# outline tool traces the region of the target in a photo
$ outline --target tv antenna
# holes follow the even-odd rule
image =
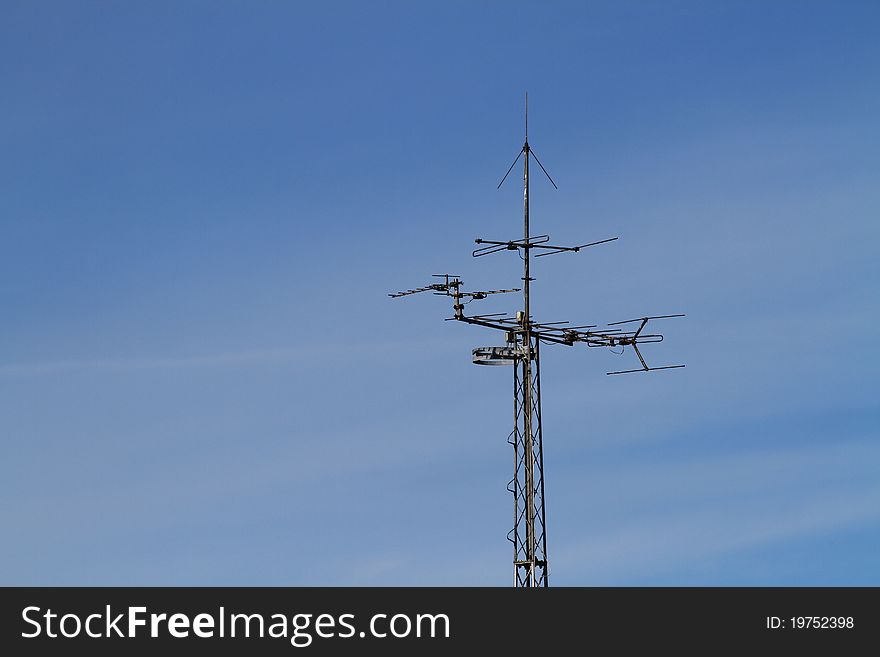
[[[481,365],[512,365],[514,378],[514,427],[508,438],[514,452],[514,475],[507,486],[514,498],[514,524],[507,537],[514,547],[514,587],[549,586],[544,486],[543,440],[541,417],[540,344],[573,345],[580,342],[594,348],[620,349],[621,354],[630,346],[638,361],[639,367],[606,373],[616,375],[686,367],[681,365],[648,366],[639,346],[663,341],[662,334],[644,332],[650,322],[685,316],[681,314],[656,315],[609,323],[600,328],[596,325],[569,326],[567,322],[535,322],[530,311],[531,256],[540,257],[569,253],[618,240],[614,237],[572,246],[551,244],[549,235],[532,235],[530,229],[529,204],[529,164],[532,157],[555,189],[559,189],[528,143],[528,93],[525,95],[525,142],[497,187],[502,186],[519,160],[523,160],[524,203],[523,208],[523,238],[504,241],[477,238],[473,257],[481,257],[503,251],[517,251],[523,262],[522,288],[481,291],[465,291],[460,276],[448,274],[434,275],[439,281],[421,287],[390,294],[394,298],[427,292],[452,298],[454,315],[448,319],[498,330],[504,333],[505,345],[472,349],[473,363]],[[465,314],[465,305],[493,294],[523,292],[523,308],[511,316],[506,313]]]

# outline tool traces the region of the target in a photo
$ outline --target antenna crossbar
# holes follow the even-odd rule
[[[578,252],[582,249],[614,241],[620,238],[614,237],[579,245],[571,246],[554,245],[548,244],[549,236],[545,235],[534,238],[505,241],[498,241],[479,238],[475,239],[475,243],[488,245],[476,249],[471,253],[475,258],[506,250],[528,250],[533,249],[546,250],[545,253],[536,254],[535,258],[565,252]]]

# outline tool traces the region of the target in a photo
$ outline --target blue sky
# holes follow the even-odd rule
[[[156,2],[124,3],[5,2],[0,10],[0,302],[0,499],[0,581],[5,584],[509,585],[511,576],[509,477],[510,371],[471,365],[470,348],[498,341],[490,332],[447,322],[449,304],[433,296],[391,301],[385,293],[426,283],[430,274],[450,270],[475,289],[515,286],[520,262],[508,253],[474,261],[472,239],[519,236],[521,195],[516,179],[497,192],[495,186],[522,142],[522,92],[530,93],[530,140],[559,185],[533,184],[532,226],[565,244],[619,236],[621,240],[581,253],[536,261],[533,310],[543,320],[602,323],[644,314],[688,313],[664,326],[667,340],[644,352],[652,364],[687,363],[687,369],[623,377],[603,375],[633,362],[597,349],[550,347],[542,352],[550,578],[557,585],[880,585],[880,417],[877,332],[880,142],[879,7],[873,2],[333,3]],[[514,299],[481,301],[484,313],[514,309]]]

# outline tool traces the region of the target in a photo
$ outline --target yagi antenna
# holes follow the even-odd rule
[[[389,294],[388,296],[392,298],[397,298],[430,291],[442,296],[451,296],[456,298],[456,303],[463,299],[480,300],[484,299],[492,295],[517,292],[521,291],[520,288],[502,289],[479,291],[461,291],[462,282],[459,277],[447,274],[443,275],[435,275],[432,276],[444,278],[444,282],[430,284],[420,287]]]
[[[475,239],[477,247],[472,254],[475,258],[504,251],[515,251],[523,261],[522,287],[481,291],[464,291],[461,278],[447,274],[439,275],[440,281],[421,287],[394,293],[393,298],[429,291],[452,298],[454,314],[449,320],[494,329],[503,335],[504,346],[486,346],[472,349],[473,363],[481,365],[512,365],[514,387],[514,426],[508,438],[514,452],[514,474],[508,486],[514,500],[514,525],[507,538],[513,544],[513,584],[518,587],[549,586],[545,515],[542,421],[541,416],[540,352],[542,345],[574,345],[582,342],[588,347],[601,347],[624,352],[631,347],[641,367],[607,373],[619,374],[681,368],[685,365],[649,366],[642,353],[645,344],[663,342],[663,335],[644,331],[650,322],[684,315],[648,316],[607,324],[602,329],[592,324],[572,326],[567,322],[551,321],[535,321],[531,313],[530,283],[534,280],[530,267],[532,258],[572,252],[615,241],[616,237],[570,246],[551,244],[549,235],[532,235],[530,231],[529,200],[529,164],[533,158],[553,185],[557,186],[528,143],[528,93],[525,102],[525,138],[523,146],[497,187],[502,186],[518,162],[523,161],[524,204],[522,237],[506,240]],[[522,308],[512,313],[465,314],[466,304],[495,295],[522,291]]]
[[[619,335],[615,335],[612,339],[616,339],[617,345],[622,347],[631,346],[641,364],[641,368],[609,372],[605,374],[612,375],[640,372],[656,371],[656,370],[684,368],[685,364],[654,367],[649,367],[637,346],[642,343],[662,342],[664,336],[657,334],[641,334],[650,320],[684,317],[684,314],[670,314],[672,315],[651,316],[609,323],[607,326],[615,326],[639,322],[639,327],[633,332],[623,332]]]

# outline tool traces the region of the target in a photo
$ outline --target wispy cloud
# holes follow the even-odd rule
[[[880,487],[874,475],[880,459],[880,451],[872,441],[842,441],[838,444],[783,450],[753,450],[748,454],[651,466],[622,467],[616,472],[593,479],[587,499],[597,500],[584,511],[593,521],[583,523],[591,532],[561,547],[554,556],[554,567],[570,573],[575,581],[619,584],[671,572],[685,572],[694,561],[717,559],[743,550],[789,540],[831,533],[851,527],[880,521]]]
[[[0,376],[35,376],[82,370],[108,371],[148,370],[226,366],[235,366],[331,357],[337,360],[343,358],[361,358],[391,352],[439,350],[444,348],[459,349],[461,345],[450,339],[432,341],[428,340],[369,343],[354,343],[350,342],[327,344],[310,343],[308,347],[285,347],[257,350],[247,350],[199,355],[64,359],[0,365]]]
[[[836,491],[831,495],[821,494],[789,499],[787,504],[775,503],[759,510],[752,506],[677,513],[631,523],[561,549],[554,560],[556,567],[576,575],[575,579],[598,583],[624,583],[670,571],[685,572],[694,561],[725,556],[740,550],[768,545],[777,542],[838,531],[857,525],[880,520],[880,485],[848,493]]]
[[[214,354],[199,356],[169,357],[142,357],[106,359],[76,359],[14,364],[0,366],[0,375],[40,375],[79,370],[118,370],[159,369],[214,366],[264,362],[275,360],[288,360],[305,355],[308,351],[300,349],[276,349],[272,350]]]

